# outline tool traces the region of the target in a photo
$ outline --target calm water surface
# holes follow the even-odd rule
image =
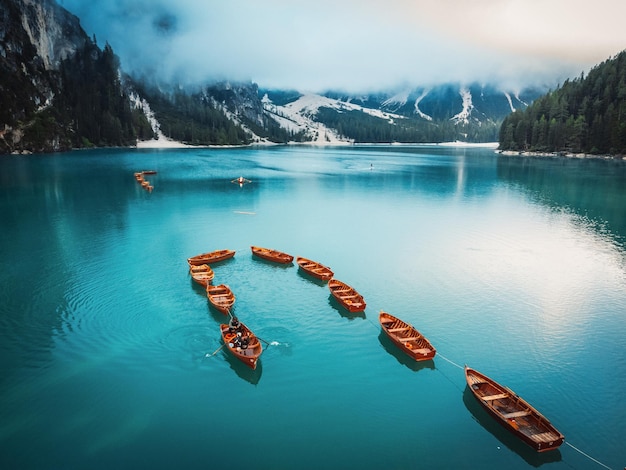
[[[624,468],[626,457],[626,165],[597,160],[530,159],[497,157],[492,150],[431,147],[407,147],[138,150],[91,151],[41,156],[0,157],[0,465],[1,469],[130,469],[255,467],[264,469],[377,468],[548,468],[553,469]],[[524,446],[486,415],[466,390],[462,365],[466,363],[513,389],[546,415],[567,438],[560,450],[540,456]],[[223,247],[238,250],[233,259],[214,266],[215,283],[228,283],[237,296],[235,314],[269,343],[256,371],[249,370],[222,351],[218,327],[226,318],[209,307],[204,291],[189,279],[186,257]],[[363,315],[350,315],[331,300],[327,286],[300,273],[296,265],[282,267],[252,258],[249,245],[259,245],[314,259],[332,267],[336,277],[360,290],[369,305]],[[415,325],[439,349],[434,361],[415,366],[381,335],[377,317],[381,308]],[[152,194],[135,183],[133,171],[154,169]],[[253,181],[241,187],[229,181],[241,175]]]

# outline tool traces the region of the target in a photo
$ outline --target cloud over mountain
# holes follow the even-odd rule
[[[319,0],[315,2],[285,0],[209,2],[197,0],[59,0],[62,5],[80,17],[87,34],[95,33],[100,43],[109,42],[120,57],[125,70],[191,81],[213,78],[257,81],[264,86],[316,90],[331,88],[362,90],[393,87],[405,83],[425,84],[446,81],[502,81],[509,85],[558,81],[581,72],[621,50],[626,44],[626,30],[616,23],[626,12],[626,4],[618,0],[598,0],[592,3],[575,0],[507,0],[478,0],[470,3],[463,0],[415,1],[389,0],[385,3],[374,0]]]

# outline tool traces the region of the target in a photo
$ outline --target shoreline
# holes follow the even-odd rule
[[[492,148],[497,149],[498,142],[486,142],[476,143],[457,141],[450,142],[414,143],[400,143],[396,142],[380,143],[358,143],[346,141],[328,142],[311,141],[305,142],[295,142],[277,143],[266,141],[254,142],[250,144],[234,145],[192,145],[168,139],[161,138],[147,141],[138,141],[135,148],[140,149],[150,149],[201,148],[240,148],[262,146],[310,146],[321,147],[352,146],[397,146],[401,147],[420,146],[463,147]]]
[[[622,155],[598,154],[564,152],[538,152],[524,151],[502,150],[496,150],[495,152],[500,155],[506,156],[510,156],[552,158],[588,159],[600,159],[605,160],[626,161],[626,156]]]

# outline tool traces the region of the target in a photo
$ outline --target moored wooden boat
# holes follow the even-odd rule
[[[416,329],[411,325],[386,312],[381,311],[379,315],[379,319],[382,329],[393,342],[404,352],[417,361],[423,361],[431,359],[435,356],[436,350],[429,341]]]
[[[256,369],[257,362],[263,350],[260,340],[242,322],[237,322],[236,326],[232,324],[220,324],[221,335],[225,345],[232,354],[244,364],[252,369]]]
[[[257,246],[251,246],[251,250],[253,254],[263,259],[274,262],[286,264],[293,262],[293,256],[283,252],[277,250],[259,247]]]
[[[236,251],[227,249],[222,250],[216,250],[211,252],[205,253],[188,258],[188,264],[193,265],[210,264],[225,260],[234,256]]]
[[[328,285],[331,293],[340,304],[350,312],[357,312],[365,310],[366,306],[366,303],[361,295],[352,287],[336,279],[330,279]]]
[[[229,313],[235,302],[235,296],[229,286],[222,284],[215,286],[208,284],[206,290],[209,302],[218,310],[226,315]]]
[[[201,285],[205,287],[214,279],[214,272],[211,267],[207,264],[200,265],[190,265],[190,273],[194,281]]]
[[[322,264],[303,257],[297,257],[296,261],[299,266],[304,272],[321,280],[326,281],[331,280],[334,274],[332,270],[328,267]]]
[[[465,366],[465,374],[468,387],[480,404],[490,414],[504,427],[538,452],[546,452],[557,448],[564,442],[564,436],[538,411],[511,390],[501,385],[492,379],[475,370]]]

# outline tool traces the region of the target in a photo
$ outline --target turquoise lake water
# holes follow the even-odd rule
[[[537,159],[498,156],[493,149],[391,146],[334,148],[290,147],[231,149],[101,150],[38,156],[2,156],[0,164],[0,469],[206,469],[251,466],[262,469],[311,469],[334,468],[393,469],[473,468],[623,469],[626,460],[626,164],[597,160]],[[513,389],[538,409],[567,437],[558,451],[538,455],[495,423],[467,392],[462,370],[465,363]],[[255,372],[245,367],[220,348],[219,325],[226,317],[210,308],[204,290],[190,280],[186,258],[223,247],[238,251],[233,259],[214,265],[215,283],[228,283],[237,297],[234,313],[268,343]],[[250,245],[273,248],[324,263],[366,298],[364,314],[349,314],[331,299],[327,285],[302,274],[295,265],[279,266],[251,257]],[[382,335],[377,316],[384,309],[417,327],[439,350],[433,362],[413,364]],[[155,186],[151,194],[139,187],[132,173],[150,169],[159,173],[145,177]],[[253,181],[243,187],[229,182],[240,175]]]

